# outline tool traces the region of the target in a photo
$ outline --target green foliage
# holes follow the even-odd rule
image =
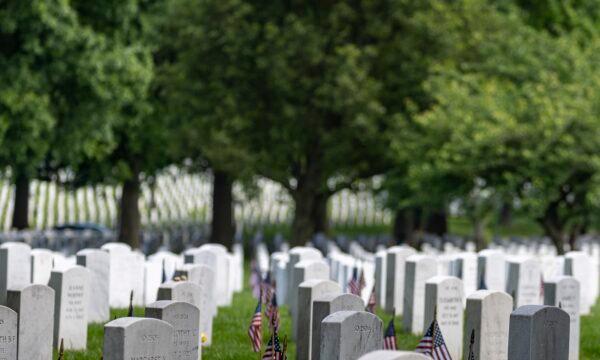
[[[460,1],[449,3],[439,3],[415,14],[412,23],[422,43],[425,39],[419,34],[433,34],[435,51],[424,53],[430,64],[427,76],[422,78],[422,89],[429,100],[425,108],[414,106],[399,116],[393,142],[397,165],[390,173],[385,183],[388,205],[392,207],[417,206],[435,206],[458,199],[469,216],[482,221],[503,202],[515,199],[543,224],[547,234],[559,238],[573,229],[573,223],[580,228],[589,222],[588,217],[595,205],[592,194],[596,193],[598,134],[599,129],[597,41],[590,40],[587,46],[582,48],[571,34],[557,37],[530,27],[514,11],[502,12],[483,1]]]
[[[214,1],[176,0],[168,3],[165,17],[158,22],[160,30],[158,57],[162,60],[157,66],[157,83],[166,100],[168,115],[174,119],[177,144],[183,151],[183,157],[193,161],[195,167],[201,169],[209,165],[214,169],[238,176],[246,175],[253,159],[241,140],[251,123],[249,112],[254,111],[255,90],[251,83],[258,81],[252,69],[254,60],[251,46],[257,31],[257,27],[248,20],[250,6],[239,1]]]

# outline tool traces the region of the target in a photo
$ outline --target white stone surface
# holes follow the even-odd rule
[[[463,311],[464,293],[462,280],[456,277],[450,276],[437,276],[427,280],[425,294],[425,315],[423,333],[431,324],[435,315],[449,352],[453,359],[460,359],[462,353],[463,329]]]
[[[107,252],[96,249],[85,249],[77,252],[77,264],[84,267],[89,270],[90,278],[90,297],[88,311],[88,323],[104,323],[110,319],[109,294],[110,284],[109,286],[110,276],[110,257]]]
[[[90,288],[89,290],[90,275],[88,270],[80,266],[75,266],[70,268],[62,270],[53,270],[50,279],[49,286],[55,291],[54,324],[54,339],[53,343],[55,348],[59,347],[61,339],[64,339],[64,348],[67,350],[86,350],[88,321],[87,319],[89,296]]]

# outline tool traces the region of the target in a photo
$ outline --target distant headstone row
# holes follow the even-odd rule
[[[476,252],[461,252],[451,248],[444,252],[430,251],[420,253],[406,246],[397,246],[370,253],[356,244],[351,244],[352,254],[343,253],[334,243],[328,243],[326,256],[311,246],[271,253],[269,260],[259,260],[261,271],[270,271],[276,285],[278,302],[288,304],[292,317],[292,338],[296,340],[296,359],[423,359],[422,355],[410,352],[384,351],[382,321],[375,315],[367,311],[372,301],[389,313],[403,314],[403,331],[428,335],[428,330],[435,322],[437,331],[443,336],[444,350],[453,359],[518,360],[537,359],[579,359],[579,318],[583,307],[588,309],[597,297],[600,252],[597,247],[588,252],[571,252],[562,257],[547,253],[523,252],[511,256],[499,248]],[[257,248],[256,259],[266,258],[266,249]],[[583,292],[581,283],[589,284]]]

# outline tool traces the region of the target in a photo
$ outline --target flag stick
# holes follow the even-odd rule
[[[283,353],[283,360],[285,360],[287,357],[286,352],[287,354],[287,335],[284,336],[283,347],[282,351]]]

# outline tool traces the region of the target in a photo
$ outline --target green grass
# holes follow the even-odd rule
[[[202,359],[207,360],[236,360],[259,359],[259,355],[252,352],[250,343],[247,333],[247,329],[257,303],[247,286],[243,291],[234,295],[232,306],[220,308],[218,314],[213,323],[213,342],[211,346],[203,349]],[[581,323],[580,360],[595,360],[600,359],[600,301],[593,307],[591,316],[582,317]],[[103,324],[93,324],[88,327],[88,343],[87,350],[83,352],[77,352],[69,351],[65,352],[65,360],[99,360],[102,354],[103,334]],[[414,350],[419,342],[420,337],[401,331],[402,317],[395,317],[395,325],[397,332],[398,348],[402,350]],[[291,334],[291,320],[286,306],[280,307],[281,320],[279,333],[282,343],[285,335]],[[384,330],[392,316],[377,308],[376,314],[382,319]],[[295,360],[295,343],[288,338],[288,360]],[[263,350],[270,335],[265,318],[263,316]],[[111,318],[127,316],[127,309],[111,309]],[[135,308],[135,316],[143,316],[144,308]],[[246,266],[246,275],[250,274]]]
[[[597,301],[596,305],[593,307],[590,315],[581,317],[580,340],[580,359],[585,360],[600,359],[600,301]]]

